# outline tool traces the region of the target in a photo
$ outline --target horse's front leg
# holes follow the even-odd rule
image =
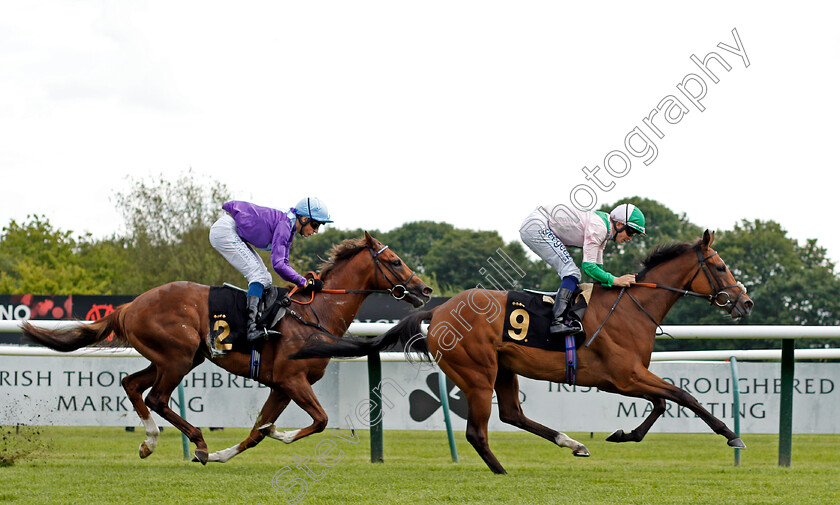
[[[714,432],[727,438],[729,446],[735,448],[745,448],[743,441],[722,422],[707,410],[690,394],[684,390],[665,381],[646,369],[636,371],[635,380],[624,388],[620,388],[616,385],[609,387],[598,387],[603,390],[617,392],[624,395],[646,398],[653,402],[654,409],[645,421],[635,431],[637,435],[633,438],[625,438],[627,435],[620,435],[616,431],[610,438],[616,437],[620,439],[615,441],[640,441],[658,417],[664,412],[666,399],[689,409],[704,421]]]
[[[666,402],[662,397],[649,398],[654,407],[645,420],[636,428],[629,433],[624,432],[621,428],[612,433],[606,440],[610,442],[640,442],[645,436],[651,427],[655,422],[666,410]]]
[[[212,453],[208,458],[208,462],[217,462],[224,463],[244,451],[257,445],[269,433],[266,428],[273,428],[273,423],[279,416],[289,403],[290,399],[282,390],[272,389],[260,413],[254,426],[246,439],[236,445],[226,449]],[[194,458],[193,461],[199,461]]]
[[[328,419],[327,415],[317,399],[305,373],[301,372],[285,379],[281,386],[286,395],[313,418],[313,423],[306,428],[281,432],[277,431],[274,426],[263,426],[261,432],[270,437],[287,443],[291,443],[314,433],[319,433],[326,428]]]

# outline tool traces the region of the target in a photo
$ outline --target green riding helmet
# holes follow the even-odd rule
[[[629,227],[636,232],[644,236],[646,235],[645,228],[645,217],[641,210],[634,205],[629,203],[619,205],[610,213],[610,217],[615,221],[625,223],[625,227]],[[624,226],[620,229],[616,229],[616,234],[624,230]]]

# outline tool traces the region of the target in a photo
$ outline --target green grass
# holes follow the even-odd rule
[[[574,458],[569,451],[524,432],[491,432],[491,447],[509,474],[493,476],[461,434],[456,434],[460,463],[451,462],[444,432],[389,431],[385,432],[385,464],[371,464],[367,433],[357,432],[360,440],[354,444],[327,432],[288,445],[270,439],[225,464],[200,465],[183,461],[180,433],[166,428],[154,455],[140,461],[136,450],[144,438],[141,428],[132,434],[120,428],[73,428],[43,427],[21,438],[5,427],[0,454],[15,454],[15,462],[0,467],[0,503],[112,505],[128,503],[163,504],[282,504],[292,502],[305,481],[307,488],[300,504],[495,504],[716,504],[835,504],[840,493],[840,435],[795,435],[793,441],[793,462],[790,468],[779,468],[777,435],[743,435],[749,448],[741,452],[741,467],[733,466],[733,452],[721,437],[710,434],[650,434],[642,444],[615,444],[604,442],[605,434],[568,434],[587,445],[593,455],[589,458]],[[227,429],[221,432],[204,432],[211,451],[230,447],[245,437],[247,429]],[[322,459],[336,462],[328,468],[315,462],[318,443],[324,452],[330,445],[332,439],[336,447]],[[294,459],[307,462],[315,478],[307,476]],[[275,478],[275,474],[287,465],[291,471]]]

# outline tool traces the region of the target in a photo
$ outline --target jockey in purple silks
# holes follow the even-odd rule
[[[296,232],[307,238],[318,231],[322,224],[332,222],[327,208],[318,198],[308,197],[301,200],[295,207],[282,211],[242,201],[229,201],[223,205],[224,215],[211,226],[209,237],[211,245],[245,277],[249,284],[246,299],[248,314],[248,341],[254,341],[268,333],[264,330],[257,330],[256,325],[258,305],[264,290],[272,285],[272,278],[261,258],[252,247],[269,251],[272,267],[282,279],[294,283],[306,292],[320,291],[324,284],[318,279],[305,279],[289,265],[289,252]]]

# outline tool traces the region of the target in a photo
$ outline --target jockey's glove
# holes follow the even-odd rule
[[[323,288],[323,281],[319,279],[313,279],[308,279],[304,285],[302,292],[307,295],[313,292],[320,292]]]

